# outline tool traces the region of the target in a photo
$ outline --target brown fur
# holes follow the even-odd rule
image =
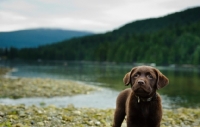
[[[126,74],[123,80],[126,86],[127,85],[131,84],[131,88],[126,89],[121,92],[117,98],[116,104],[116,108],[114,116],[114,120],[113,127],[121,127],[121,125],[126,115],[126,117],[127,127],[160,127],[160,123],[162,118],[162,108],[160,95],[155,91],[167,85],[169,81],[168,80],[160,71],[155,68],[148,66],[139,66],[134,68],[131,71]]]

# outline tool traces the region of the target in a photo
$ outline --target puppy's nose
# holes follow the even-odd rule
[[[142,80],[138,80],[138,84],[140,85],[144,85],[146,83]]]

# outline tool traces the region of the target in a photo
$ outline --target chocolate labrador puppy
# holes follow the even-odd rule
[[[160,71],[155,68],[148,66],[137,66],[139,67],[134,67],[131,71],[127,73],[123,79],[123,83],[124,82],[126,86],[131,85],[131,88],[126,89],[121,92],[117,98],[116,104],[116,108],[114,116],[114,120],[113,127],[121,127],[121,125],[126,115],[126,117],[127,127],[160,127],[160,123],[162,118],[162,111],[161,98],[159,94],[155,91],[166,86],[169,82],[168,78],[163,75]]]

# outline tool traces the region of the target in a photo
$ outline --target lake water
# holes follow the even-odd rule
[[[1,64],[18,69],[14,73],[13,71],[12,76],[23,77],[35,77],[46,78],[63,79],[79,81],[87,84],[102,87],[102,90],[88,95],[79,95],[72,97],[57,97],[48,99],[44,98],[24,98],[15,100],[9,99],[1,99],[0,103],[6,103],[8,104],[17,103],[38,104],[45,101],[45,104],[52,104],[60,106],[64,106],[71,103],[78,107],[88,107],[107,108],[111,108],[115,107],[115,103],[116,97],[120,91],[128,87],[124,86],[122,80],[125,74],[134,66],[130,64],[120,64],[85,62],[45,62],[39,61],[41,62],[2,62]],[[165,108],[173,108],[178,106],[189,107],[199,107],[200,103],[200,72],[198,68],[194,68],[166,67],[156,67],[165,75],[169,78],[170,82],[169,85],[158,91],[162,96],[163,100],[163,104]],[[98,96],[99,101],[95,100]]]

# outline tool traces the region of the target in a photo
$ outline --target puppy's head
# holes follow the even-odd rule
[[[146,97],[156,92],[156,90],[162,88],[168,84],[169,82],[168,78],[163,75],[158,69],[148,66],[137,66],[139,67],[135,67],[129,72],[124,76],[123,80],[126,86],[128,86],[130,83],[132,87],[132,89],[136,95],[144,97]]]

